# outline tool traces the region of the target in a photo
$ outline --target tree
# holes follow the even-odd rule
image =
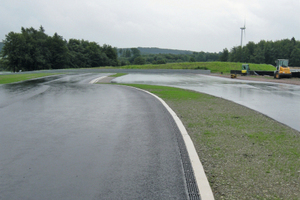
[[[2,56],[3,56],[2,60],[2,64],[5,69],[15,72],[21,70],[22,70],[22,53],[23,55],[22,49],[25,43],[24,37],[22,37],[22,34],[18,33],[11,32],[6,35],[6,39],[4,41],[3,39],[4,46],[2,50]]]
[[[141,56],[141,53],[139,49],[137,48],[131,48],[131,51],[134,59],[135,58]]]
[[[105,44],[102,47],[96,43],[83,40],[71,39],[67,42],[64,38],[56,33],[51,37],[45,34],[44,28],[41,25],[38,31],[33,28],[21,28],[21,33],[10,32],[5,38],[1,62],[1,67],[13,71],[24,70],[57,69],[61,69],[67,66],[74,67],[85,67],[108,66],[106,65],[114,66],[119,65],[117,51],[117,49]]]
[[[116,66],[118,65],[118,61],[117,50],[116,48],[112,48],[112,46],[104,44],[102,48],[103,52],[105,53],[109,60],[109,61],[108,65],[112,66]]]
[[[231,50],[229,58],[229,61],[234,62],[241,62],[242,58],[242,50],[241,46],[237,46],[239,47],[233,47]]]
[[[224,49],[223,50],[223,51],[219,59],[221,60],[219,61],[226,62],[227,62],[229,57],[229,52],[227,48],[226,48]]]
[[[255,63],[260,64],[265,63],[265,58],[263,50],[258,46],[257,46],[254,52],[254,55],[250,58],[250,62],[253,63]]]
[[[196,62],[195,58],[194,57],[190,57],[189,63],[190,62]]]
[[[296,49],[295,47],[291,54],[290,63],[291,66],[300,66],[300,49],[296,47]]]
[[[144,65],[146,61],[142,56],[139,56],[134,59],[134,64],[137,65]]]
[[[125,56],[123,57],[130,58],[131,56],[131,51],[128,49],[126,49],[125,52]]]
[[[48,37],[48,40],[47,40],[49,51],[51,52],[49,60],[50,68],[53,69],[62,69],[66,67],[67,61],[68,49],[65,41],[64,41],[62,36],[60,36],[56,33],[52,36],[54,37]]]

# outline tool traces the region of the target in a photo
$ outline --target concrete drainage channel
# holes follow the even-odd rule
[[[153,96],[159,100],[164,106],[168,111],[173,118],[176,124],[180,131],[181,135],[179,134],[176,136],[180,152],[183,167],[188,194],[189,200],[215,200],[210,186],[199,158],[193,143],[185,128],[183,124],[174,111],[159,97],[147,91],[141,89],[135,88],[136,89],[147,93]],[[89,82],[92,84],[99,82],[106,83],[110,83],[114,77],[100,77]]]

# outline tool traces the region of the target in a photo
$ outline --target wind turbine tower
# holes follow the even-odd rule
[[[244,27],[239,28],[241,29],[241,46],[242,48],[243,35],[243,31],[245,35],[245,28],[246,30],[245,24],[244,22]]]

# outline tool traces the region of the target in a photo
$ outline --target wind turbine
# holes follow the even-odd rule
[[[241,29],[241,46],[242,48],[243,35],[243,31],[245,36],[246,35],[245,32],[246,27],[245,26],[245,21],[244,23],[244,27],[239,28]]]

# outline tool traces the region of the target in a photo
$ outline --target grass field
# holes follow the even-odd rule
[[[154,64],[146,65],[131,65],[120,67],[123,69],[196,69],[194,70],[201,69],[206,69],[211,70],[211,73],[219,73],[224,72],[222,73],[229,74],[231,69],[232,70],[241,70],[242,63],[224,62],[187,62],[185,63],[172,63],[164,64],[152,65]],[[273,71],[274,71],[275,68],[273,66],[265,64],[249,64],[251,70]]]
[[[114,74],[109,76],[110,77],[118,77],[126,75],[126,73],[118,73]]]
[[[144,85],[129,85],[144,89],[157,95],[166,101],[166,102],[177,114],[184,124],[193,141],[206,173],[216,199],[300,199],[300,133],[265,116],[255,111],[229,101],[204,94],[186,90],[168,87]]]
[[[8,74],[0,75],[0,84],[5,84],[12,83],[16,82],[23,81],[31,79],[43,77],[52,75],[56,75],[60,73],[31,73],[29,74]]]

